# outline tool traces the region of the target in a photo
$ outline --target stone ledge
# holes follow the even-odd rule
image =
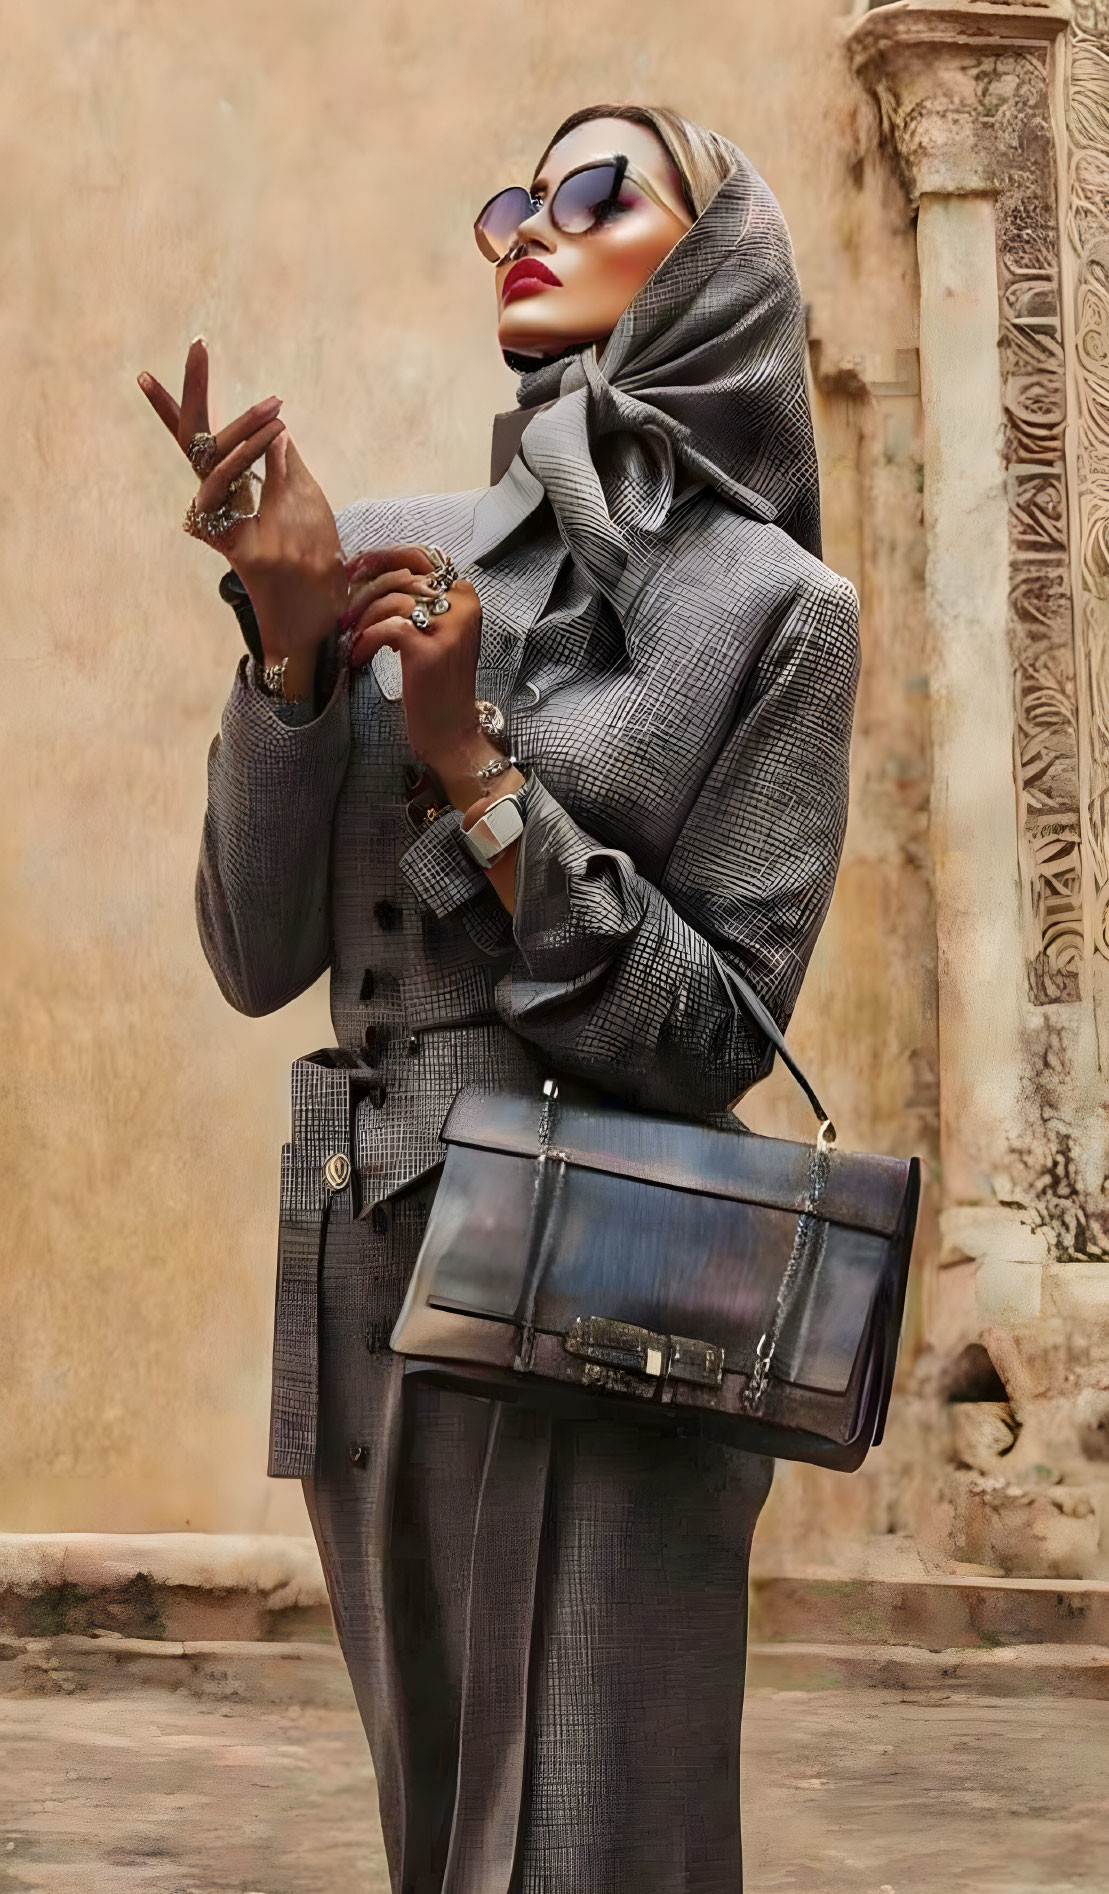
[[[19,1637],[110,1631],[164,1640],[218,1638],[260,1642],[309,1636],[330,1630],[330,1615],[319,1557],[312,1537],[183,1533],[136,1534],[0,1534],[0,1631]]]
[[[325,1646],[333,1643],[332,1623],[313,1539],[184,1533],[139,1535],[0,1535],[0,1634],[21,1647],[47,1640],[59,1652],[74,1634],[94,1648],[106,1632],[121,1655],[132,1639],[146,1658],[157,1650],[196,1651],[206,1644]],[[931,1573],[901,1548],[880,1547],[884,1569],[837,1569],[760,1560],[757,1541],[750,1582],[750,1636],[756,1644],[916,1647],[928,1652],[1045,1646],[1084,1649],[1109,1647],[1109,1581],[1009,1578],[968,1570]]]
[[[353,1703],[351,1687],[338,1645],[334,1641],[273,1643],[238,1640],[157,1640],[109,1636],[67,1636],[0,1643],[0,1698],[73,1695],[105,1696],[157,1689],[213,1701],[258,1704],[295,1703],[312,1707],[347,1708]]]
[[[917,1647],[837,1644],[751,1643],[748,1649],[748,1685],[749,1689],[824,1690],[847,1686],[985,1697],[1041,1696],[1109,1700],[1109,1648],[1054,1645],[1024,1645],[995,1649],[927,1651]]]
[[[847,1575],[818,1568],[799,1568],[787,1573],[752,1572],[750,1583],[750,1636],[761,1643],[914,1646],[929,1652],[1039,1646],[1078,1649],[1109,1647],[1109,1582],[1100,1580],[1057,1580],[957,1575]]]
[[[324,1708],[352,1708],[352,1692],[340,1652],[334,1643],[146,1640],[129,1638],[65,1636],[0,1644],[0,1697],[87,1696],[95,1698],[153,1690],[215,1702],[261,1705],[290,1704]],[[926,1651],[917,1647],[826,1643],[768,1643],[753,1640],[748,1649],[748,1688],[815,1691],[846,1687],[997,1697],[1036,1695],[1109,1699],[1109,1648],[1029,1644],[996,1649]]]

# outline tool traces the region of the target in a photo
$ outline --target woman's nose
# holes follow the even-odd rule
[[[519,246],[534,241],[541,243],[549,249],[554,247],[554,233],[545,203],[518,224],[515,235],[515,243]]]

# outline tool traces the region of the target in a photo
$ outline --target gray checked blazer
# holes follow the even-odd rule
[[[789,235],[770,189],[736,147],[733,173],[627,309],[606,345],[548,361],[524,377],[512,458],[496,484],[469,492],[353,504],[337,517],[344,554],[403,540],[444,545],[483,601],[478,694],[503,706],[514,750],[528,768],[513,917],[460,844],[458,812],[413,820],[406,774],[413,766],[392,653],[352,672],[347,641],[331,634],[311,706],[281,707],[259,690],[254,657],[243,657],[209,757],[209,796],[196,889],[202,947],[228,1002],[251,1016],[279,1009],[329,969],[339,1077],[308,1057],[294,1065],[292,1141],[285,1151],[271,1472],[312,1472],[316,1237],[326,1205],[323,1161],[348,1146],[360,1215],[384,1217],[383,1201],[440,1163],[439,1127],[459,1086],[536,1088],[545,1074],[575,1075],[633,1104],[742,1130],[727,1108],[770,1069],[772,1047],[725,990],[713,952],[742,974],[785,1027],[833,891],[846,822],[849,744],[859,663],[857,594],[821,561],[817,470],[806,391],[804,318]]]
[[[635,1104],[740,1129],[727,1108],[771,1068],[769,1042],[733,1005],[712,965],[707,942],[746,977],[785,1027],[833,889],[846,821],[849,741],[858,665],[856,592],[779,528],[737,514],[700,486],[678,501],[647,571],[666,570],[668,606],[661,623],[643,599],[620,619],[567,555],[553,517],[541,515],[515,549],[503,530],[513,482],[526,476],[519,459],[498,486],[466,493],[354,504],[337,518],[344,553],[412,538],[448,546],[484,603],[478,694],[504,706],[513,747],[528,767],[513,917],[459,843],[457,811],[413,827],[404,770],[413,764],[401,701],[384,694],[377,666],[352,671],[335,639],[327,701],[306,719],[261,693],[252,657],[242,657],[209,759],[209,793],[197,882],[197,914],[204,953],[228,1002],[254,1017],[279,1009],[329,969],[336,1044],[358,1059],[362,1084],[351,1098],[352,1153],[361,1215],[442,1161],[438,1129],[460,1085],[536,1088],[546,1073],[578,1075]],[[284,1166],[282,1220],[311,1230],[322,1209],[322,1167],[336,1136],[314,1094],[333,1076],[301,1060],[294,1069],[292,1148],[308,1161]],[[283,1389],[276,1383],[271,1472],[310,1472],[315,1374],[298,1327],[278,1306],[277,1380],[288,1379],[289,1435],[282,1435]]]

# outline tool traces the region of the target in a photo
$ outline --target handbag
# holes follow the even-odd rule
[[[405,1370],[447,1387],[591,1420],[641,1420],[662,1428],[703,1433],[747,1451],[852,1471],[882,1438],[896,1363],[920,1187],[920,1160],[838,1151],[833,1127],[767,1008],[749,986],[710,948],[734,1011],[739,999],[796,1077],[821,1124],[812,1145],[632,1108],[575,1080],[547,1079],[540,1096],[467,1087],[457,1094],[439,1131],[447,1156],[391,1347],[408,1359]]]

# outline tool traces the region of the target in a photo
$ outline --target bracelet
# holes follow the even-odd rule
[[[518,765],[520,759],[513,754],[495,759],[476,770],[475,774],[477,778],[484,781],[493,778],[511,768]]]
[[[475,700],[478,728],[498,749],[507,749],[508,745],[506,719],[504,713],[498,705],[487,700]]]
[[[303,703],[309,701],[308,697],[289,698],[285,691],[284,677],[289,654],[273,665],[263,665],[259,667],[261,687],[265,693],[288,704]]]

